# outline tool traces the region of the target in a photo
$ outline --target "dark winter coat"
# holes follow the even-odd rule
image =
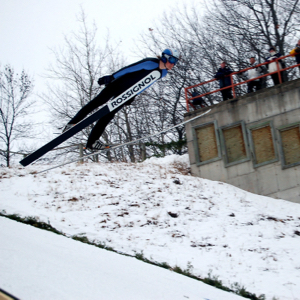
[[[296,55],[295,54],[295,58],[298,65],[300,62],[300,53]],[[300,46],[297,44],[296,43],[296,48],[299,48],[300,51]]]
[[[227,66],[223,67],[225,68],[219,68],[217,72],[214,77],[219,80],[220,89],[221,88],[232,85],[231,84],[231,80],[230,76],[225,76],[234,72]]]

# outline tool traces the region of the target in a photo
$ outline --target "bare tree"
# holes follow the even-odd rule
[[[42,95],[43,100],[49,105],[55,127],[60,130],[76,113],[82,107],[90,101],[99,93],[101,89],[97,83],[98,78],[106,74],[112,73],[117,68],[122,66],[122,59],[115,51],[118,46],[111,46],[109,35],[106,36],[99,46],[97,42],[97,29],[95,23],[90,27],[88,23],[87,17],[82,9],[78,19],[80,26],[79,31],[71,33],[70,36],[65,36],[65,42],[64,47],[53,51],[56,60],[56,64],[51,66],[48,71],[48,77],[57,81],[56,85],[49,85],[47,94]],[[76,145],[81,143],[86,140],[91,130],[90,126],[66,142],[70,145]],[[77,148],[66,150],[62,153],[78,151]]]
[[[158,25],[155,26],[147,33],[142,34],[137,44],[139,53],[146,53],[150,51],[154,54],[159,53],[166,48],[175,48],[180,50],[182,58],[163,80],[157,83],[155,88],[146,93],[153,106],[152,108],[155,112],[154,116],[150,125],[152,129],[159,131],[181,122],[186,109],[184,90],[185,87],[200,82],[196,79],[193,83],[191,72],[198,67],[193,63],[196,56],[191,55],[191,59],[189,56],[193,49],[186,37],[185,27],[179,16],[170,15],[164,14],[163,18]],[[149,141],[148,145],[157,147],[156,152],[152,146],[155,155],[163,155],[169,153],[174,153],[181,154],[186,152],[186,148],[183,146],[185,141],[185,131],[184,126],[175,128],[173,131],[158,137],[153,140]]]
[[[97,83],[97,79],[105,74],[110,74],[116,71],[125,65],[124,61],[121,56],[117,52],[117,46],[111,47],[109,37],[102,43],[103,47],[97,47],[96,36],[97,29],[94,25],[91,29],[88,25],[87,18],[82,10],[79,20],[82,29],[77,33],[73,33],[70,37],[65,37],[65,48],[58,51],[53,51],[56,58],[56,65],[50,68],[50,77],[58,80],[59,84],[54,87],[49,87],[49,92],[42,97],[50,106],[57,128],[61,127],[68,122],[71,117],[83,106],[95,97],[101,90]],[[102,136],[103,141],[108,144],[125,143],[141,137],[146,133],[145,127],[143,121],[147,118],[144,109],[141,105],[141,99],[145,99],[148,94],[144,93],[136,98],[135,104],[122,108],[108,126]],[[130,145],[113,151],[109,151],[100,155],[110,160],[117,160],[134,162],[140,160],[144,151],[143,146],[140,144],[136,146]],[[86,139],[91,130],[91,126],[68,141],[68,145],[76,145]],[[173,108],[170,107],[168,118],[162,119],[165,125],[170,123],[166,120],[175,117]],[[163,99],[162,94],[156,94],[154,101],[155,103],[156,98]],[[158,92],[161,88],[157,86],[154,90]],[[70,148],[69,152],[78,151]],[[150,130],[151,133],[156,130]],[[156,115],[157,111],[152,115]],[[66,150],[62,153],[65,154]]]
[[[276,46],[284,55],[292,44],[294,32],[299,31],[299,9],[297,5],[299,1],[285,0],[280,1],[270,0],[213,0],[205,9],[196,7],[173,9],[171,14],[165,14],[159,22],[148,32],[143,34],[137,43],[138,55],[144,57],[150,52],[154,56],[159,53],[165,48],[171,47],[178,48],[182,54],[182,58],[178,64],[170,73],[153,87],[139,95],[132,105],[121,110],[107,127],[102,137],[107,144],[126,142],[163,129],[179,123],[183,118],[185,111],[185,101],[184,88],[205,81],[212,79],[219,66],[221,60],[226,59],[230,67],[235,71],[245,68],[249,60],[249,56],[255,54],[259,62],[264,62],[269,46]],[[67,48],[54,52],[58,64],[50,69],[52,77],[60,80],[60,85],[51,91],[46,98],[55,113],[57,127],[61,127],[84,105],[98,94],[100,90],[96,83],[97,79],[106,73],[110,74],[120,68],[124,66],[124,62],[115,51],[115,47],[111,47],[108,38],[102,43],[103,47],[98,47],[96,41],[96,27],[88,28],[86,18],[82,11],[79,21],[82,26],[80,31],[65,40]],[[184,153],[185,147],[173,148],[169,145],[181,145],[185,140],[184,126],[165,135],[154,138],[149,143],[147,149],[149,155],[162,155],[166,153]],[[109,152],[105,157],[112,159],[135,161],[140,158],[143,150],[141,144]],[[87,137],[91,128],[88,128],[81,133],[69,141],[75,145]],[[204,98],[208,106],[221,101],[220,95],[213,94]],[[201,94],[218,88],[217,81],[199,88]],[[242,88],[238,88],[237,92],[242,94],[246,91]],[[235,80],[241,80],[238,76]]]
[[[232,1],[226,0],[221,1],[214,0],[211,9],[207,12],[211,16],[208,20],[216,25],[211,28],[214,32],[218,32],[219,37],[230,41],[229,35],[234,35],[246,51],[254,51],[260,56],[262,51],[271,46],[276,46],[281,53],[285,53],[287,49],[290,45],[288,43],[293,36],[300,30],[299,18],[300,10],[298,0],[284,0],[280,1],[276,0],[236,0]],[[223,26],[216,30],[221,23]]]
[[[0,151],[0,156],[2,156],[6,162],[6,166],[9,167],[11,158],[13,154],[11,153],[14,140],[15,141],[22,138],[29,138],[33,136],[33,130],[32,132],[33,123],[28,119],[28,115],[33,112],[31,109],[35,101],[30,98],[31,93],[33,89],[33,84],[31,79],[27,73],[23,70],[20,75],[15,73],[13,68],[9,65],[6,65],[3,70],[0,71],[0,104],[1,108],[0,115],[1,122],[0,123],[0,144],[3,151]]]
[[[299,14],[298,1],[285,0],[281,1],[263,0],[242,0],[230,1],[215,0],[205,7],[189,7],[185,6],[174,8],[170,14],[165,13],[161,19],[151,29],[140,36],[140,40],[136,42],[137,54],[145,54],[150,52],[154,55],[166,48],[173,47],[181,50],[182,56],[181,60],[168,76],[156,84],[155,88],[143,93],[141,107],[136,107],[136,113],[131,114],[136,135],[140,135],[142,131],[148,133],[161,130],[172,125],[179,123],[183,118],[185,107],[184,87],[193,85],[213,79],[221,61],[226,59],[232,69],[237,71],[248,66],[250,56],[256,55],[259,62],[264,62],[270,46],[276,46],[284,55],[290,49],[294,35],[299,29]],[[159,154],[153,145],[160,146],[175,142],[181,143],[185,138],[184,126],[175,130],[167,135],[161,136],[151,140],[148,144],[151,151],[150,155],[164,155],[164,150]],[[218,89],[218,82],[213,82],[199,88],[199,93],[204,93]],[[222,101],[220,95],[214,94],[206,97],[205,101],[208,106]],[[245,86],[236,88],[238,94],[245,93]],[[243,80],[237,76],[236,81]],[[143,122],[138,121],[141,115]],[[147,113],[142,109],[146,107]]]
[[[185,82],[185,87],[212,79],[219,66],[221,60],[226,60],[230,67],[235,71],[241,70],[248,66],[250,56],[255,55],[259,63],[263,63],[269,54],[268,49],[274,45],[280,53],[284,55],[288,54],[298,39],[295,35],[300,32],[300,25],[299,21],[300,13],[299,0],[214,0],[206,3],[206,6],[180,7],[173,9],[171,14],[165,14],[159,22],[148,33],[141,36],[141,43],[145,49],[155,49],[170,45],[175,45],[182,50],[182,57],[180,68],[177,72],[177,78]],[[216,82],[198,88],[201,94],[218,88]],[[211,104],[221,101],[219,95],[213,94],[205,99],[207,103]],[[237,93],[245,93],[244,88],[237,88]],[[289,79],[293,78],[295,72],[289,71]],[[234,80],[242,80],[236,76]]]
[[[217,51],[216,57],[219,61],[222,59],[226,59],[230,62],[232,67],[238,70],[245,67],[251,55],[255,55],[260,63],[264,62],[268,53],[268,49],[273,45],[283,55],[288,54],[292,47],[296,39],[295,34],[300,31],[300,25],[299,21],[300,13],[299,0],[284,0],[280,1],[274,0],[236,0],[232,1],[226,0],[213,0],[207,9],[206,20],[204,27],[204,32],[212,37]]]

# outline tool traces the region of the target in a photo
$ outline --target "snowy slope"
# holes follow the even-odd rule
[[[225,286],[231,287],[236,283],[255,295],[265,294],[267,299],[300,299],[300,205],[280,200],[255,195],[226,184],[193,177],[187,174],[188,158],[173,155],[162,159],[150,159],[141,164],[108,163],[73,165],[40,174],[33,174],[46,166],[35,166],[24,169],[20,168],[1,169],[0,189],[1,195],[0,210],[8,214],[18,213],[22,216],[34,216],[45,222],[50,222],[52,226],[68,235],[82,235],[127,254],[143,253],[144,257],[160,263],[165,262],[174,267],[178,266],[182,269],[188,269],[195,275],[200,277],[217,276]]]
[[[236,300],[244,298],[228,293],[205,284],[170,271],[147,264],[132,258],[123,256],[69,239],[65,237],[0,217],[0,240],[5,241],[2,245],[0,251],[0,279],[1,287],[22,299],[38,300],[55,299],[59,300],[92,299],[102,300],[112,299],[116,300],[153,299],[170,299],[174,300],[185,299],[206,300],[212,299]]]

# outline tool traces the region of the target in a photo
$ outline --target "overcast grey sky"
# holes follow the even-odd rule
[[[35,78],[35,91],[37,92],[43,88],[44,80],[42,75],[54,58],[50,50],[64,45],[63,36],[77,30],[79,25],[76,21],[76,16],[80,11],[80,5],[82,6],[87,15],[89,24],[95,21],[100,39],[105,33],[109,29],[112,40],[117,42],[122,39],[122,44],[121,48],[123,53],[128,53],[128,62],[130,63],[140,58],[130,57],[130,50],[134,44],[135,38],[150,27],[152,27],[155,21],[160,19],[164,11],[171,12],[177,4],[181,5],[185,3],[189,5],[195,1],[191,0],[125,0],[23,0],[0,0],[0,62],[2,66],[8,63],[12,65],[17,72],[20,72],[23,68]]]

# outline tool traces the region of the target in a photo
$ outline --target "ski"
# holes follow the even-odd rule
[[[103,117],[119,107],[151,85],[161,77],[161,73],[156,70],[146,76],[134,85],[118,96],[109,101],[107,104],[91,115],[87,117],[78,123],[68,130],[63,133],[32,153],[27,156],[19,163],[24,166],[24,167],[32,163],[62,143],[82,130],[94,122],[97,121]]]
[[[177,127],[181,126],[194,120],[205,115],[211,111],[211,109],[209,109],[203,113],[188,120],[182,122],[176,125],[169,127],[168,128],[156,133],[152,134],[146,136],[132,141],[120,144],[112,145],[107,145],[105,148],[95,152],[88,154],[76,159],[70,160],[66,162],[41,171],[36,173],[37,174],[41,173],[57,168],[61,167],[65,165],[80,161],[84,159],[107,151],[116,149],[122,147],[134,144],[136,144],[141,141],[161,134],[171,130]]]

